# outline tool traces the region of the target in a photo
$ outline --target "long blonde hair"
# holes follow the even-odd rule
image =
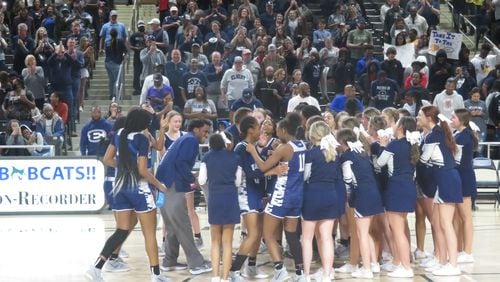
[[[331,132],[330,128],[326,122],[322,121],[316,121],[310,126],[308,135],[310,140],[313,145],[319,146],[321,142],[322,138],[323,138],[328,135],[332,133]],[[334,161],[337,155],[336,148],[332,146],[328,146],[327,148],[323,148],[322,151],[325,157],[326,162],[329,162]]]

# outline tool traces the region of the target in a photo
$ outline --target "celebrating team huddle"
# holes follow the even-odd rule
[[[403,110],[387,108],[380,112],[373,108],[367,108],[358,116],[350,116],[345,112],[335,113],[328,111],[322,114],[314,106],[300,105],[278,123],[261,111],[241,108],[233,114],[234,125],[219,124],[208,139],[211,122],[201,119],[189,120],[188,132],[180,132],[179,116],[172,112],[162,118],[158,140],[145,130],[151,122],[144,109],[133,109],[120,125],[115,125],[116,135],[104,158],[105,163],[116,168],[116,180],[108,199],[117,219],[117,230],[107,241],[96,262],[86,274],[95,281],[103,281],[101,270],[106,264],[116,263],[117,254],[126,238],[136,215],[142,226],[152,274],[152,281],[168,281],[159,271],[179,271],[187,268],[194,275],[212,271],[212,281],[244,281],[248,278],[301,281],[331,281],[336,274],[368,279],[383,272],[394,278],[413,278],[412,259],[422,270],[437,276],[453,276],[462,274],[457,263],[473,262],[471,200],[476,194],[475,176],[472,165],[473,155],[479,144],[469,110],[456,108],[449,119],[439,113],[435,106],[422,106],[415,119]],[[211,239],[211,265],[203,259],[193,240],[190,222],[191,218],[185,194],[190,193],[193,182],[202,186],[207,205]],[[160,267],[155,231],[157,205],[161,210],[165,225],[165,259]],[[165,145],[165,152],[154,177],[149,167],[148,152],[157,142]],[[263,244],[267,247],[275,272],[267,274],[257,267],[257,255]],[[417,249],[412,252],[407,215],[416,212]],[[434,250],[432,254],[424,252],[425,218],[431,223]],[[335,254],[341,247],[349,249],[348,263],[338,268],[333,268]],[[209,151],[203,155],[197,173],[192,173],[198,154],[198,146],[208,140]],[[240,224],[243,236],[237,251],[233,255],[233,238],[235,225]],[[296,267],[290,275],[284,264],[284,253],[289,253]],[[321,266],[316,273],[310,273],[314,254],[319,254]],[[177,262],[180,246],[185,250],[187,265]],[[340,235],[339,243],[334,243],[338,228]],[[172,133],[172,127],[176,127],[178,132]],[[165,202],[157,200],[166,197]]]

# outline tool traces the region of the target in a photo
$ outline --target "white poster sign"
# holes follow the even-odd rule
[[[96,159],[57,159],[17,158],[0,160],[0,213],[35,212],[93,212],[102,209],[105,203],[103,188],[105,169],[103,163]]]
[[[390,44],[384,43],[384,59],[387,59],[386,52],[389,47],[393,47],[397,49],[396,59],[400,61],[402,64],[403,68],[410,67],[412,62],[415,61],[415,45],[411,43],[406,44],[401,46],[395,46]]]
[[[457,60],[459,52],[461,47],[462,39],[462,33],[455,33],[433,30],[432,29],[430,38],[429,43],[428,53],[435,56],[437,52],[442,49],[446,51],[448,59],[452,59]]]

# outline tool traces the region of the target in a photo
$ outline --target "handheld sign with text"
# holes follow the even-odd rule
[[[454,33],[434,30],[432,30],[431,35],[429,41],[428,53],[432,55],[436,55],[437,51],[441,49],[445,50],[447,55],[448,59],[458,60],[458,55],[461,47],[462,41],[462,34],[458,33]]]

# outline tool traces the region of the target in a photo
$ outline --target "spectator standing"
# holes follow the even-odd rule
[[[181,54],[179,49],[173,49],[171,53],[172,60],[167,62],[165,66],[165,71],[168,78],[174,91],[174,105],[182,109],[185,103],[185,101],[182,95],[181,87],[182,85],[182,78],[184,74],[188,71],[188,67],[181,59]]]
[[[204,88],[207,87],[208,83],[207,79],[204,73],[200,71],[199,67],[199,63],[197,59],[191,59],[189,71],[185,73],[182,77],[181,84],[181,91],[182,99],[185,103],[189,99],[195,98],[195,91],[196,87],[201,86]]]
[[[79,110],[82,111],[84,104],[84,99],[86,96],[88,79],[91,77],[92,70],[95,66],[95,52],[94,48],[90,43],[90,39],[84,36],[80,39],[80,43],[78,47],[78,50],[83,53],[84,59],[84,64],[81,70],[80,83],[79,96],[78,94],[79,104]]]
[[[398,86],[401,87],[403,86],[404,69],[400,61],[396,59],[397,52],[396,48],[392,47],[389,47],[386,52],[387,59],[386,59],[382,62],[380,66],[382,70],[384,70],[389,78],[392,79],[397,82]]]
[[[22,7],[18,12],[18,15],[14,17],[12,24],[12,35],[17,35],[15,27],[16,28],[19,24],[23,23],[27,26],[28,30],[27,30],[30,35],[34,34],[35,29],[34,26],[34,19],[28,14],[28,10],[26,7]]]
[[[91,109],[91,120],[83,127],[81,132],[80,147],[80,152],[82,156],[94,156],[103,157],[105,153],[106,149],[106,143],[107,139],[112,127],[102,116],[101,108],[98,106],[93,106]]]
[[[205,90],[208,98],[209,99],[215,102],[219,100],[220,94],[220,87],[223,75],[229,67],[221,60],[221,54],[216,51],[211,54],[211,63],[206,66],[204,72],[206,73],[208,85]]]
[[[21,74],[23,78],[26,89],[30,91],[34,95],[35,101],[35,105],[41,110],[45,101],[45,91],[46,81],[42,67],[36,65],[36,58],[32,55],[28,55],[25,60],[26,68],[23,69]]]
[[[362,56],[366,48],[373,47],[373,41],[371,33],[365,29],[366,25],[365,19],[358,20],[356,29],[349,31],[347,38],[347,48],[349,48],[351,52],[351,60],[354,65]]]
[[[247,68],[243,68],[243,60],[241,56],[236,56],[234,60],[234,64],[232,68],[229,69],[225,72],[221,82],[221,101],[227,104],[229,109],[231,109],[232,104],[241,97],[243,89],[247,88],[254,89],[254,84],[253,77],[251,73]]]
[[[137,31],[130,36],[129,41],[130,45],[130,49],[132,49],[134,53],[133,60],[133,86],[134,90],[133,95],[140,95],[141,91],[141,81],[140,77],[142,73],[142,69],[143,65],[141,61],[140,56],[141,51],[146,47],[145,30],[145,25],[143,20],[139,20],[137,24]]]
[[[142,72],[140,77],[143,82],[146,77],[150,75],[155,73],[155,69],[160,66],[163,68],[167,61],[166,57],[162,51],[157,48],[156,43],[152,37],[148,36],[146,40],[146,48],[142,49],[140,53],[140,59],[142,63]]]
[[[476,54],[472,60],[471,58],[471,62],[475,68],[477,85],[481,85],[482,81],[484,80],[491,70],[495,69],[496,65],[500,64],[500,50],[497,48],[492,46],[485,42],[481,47],[479,54]],[[489,54],[493,50],[495,54]]]
[[[417,32],[417,36],[420,36],[427,32],[428,28],[428,26],[427,22],[425,18],[418,14],[418,10],[417,6],[411,6],[409,9],[409,15],[404,19],[404,23],[405,23],[408,30],[415,29]]]
[[[6,71],[7,69],[7,67],[5,63],[5,51],[8,47],[8,45],[6,41],[3,37],[0,30],[0,71]]]
[[[126,45],[124,40],[118,38],[118,30],[113,28],[110,32],[110,39],[109,44],[106,44],[106,52],[105,65],[108,76],[108,84],[109,98],[110,100],[116,97],[117,93],[116,84],[119,78],[118,77],[120,66],[124,60],[124,56],[127,51]]]
[[[487,129],[486,125],[488,118],[488,110],[484,101],[480,100],[481,95],[480,93],[480,89],[476,87],[470,91],[470,98],[464,101],[464,107],[470,112],[472,117],[471,120],[480,128],[479,135],[479,141],[482,142],[486,141]]]
[[[311,92],[313,96],[317,98],[320,96],[319,92],[319,83],[321,79],[323,68],[320,63],[320,59],[319,55],[317,51],[310,52],[310,58],[308,62],[304,66],[302,78],[304,82],[307,82],[310,87]]]
[[[365,47],[364,56],[358,59],[356,63],[356,73],[357,77],[359,77],[364,73],[366,72],[368,66],[371,62],[375,62],[378,66],[380,69],[380,61],[376,58],[374,57],[373,52],[373,46],[368,46],[366,49]]]
[[[283,99],[284,94],[283,89],[274,79],[274,70],[272,66],[268,66],[265,71],[265,77],[259,80],[256,85],[254,93],[255,97],[260,100],[265,108],[271,111],[273,118],[277,119],[280,118],[281,112],[281,107]]]
[[[431,93],[436,94],[440,92],[444,89],[447,79],[453,75],[451,65],[447,61],[447,55],[445,50],[442,49],[437,52],[436,57],[436,61],[430,67],[428,88]],[[451,112],[450,115],[451,118]]]
[[[258,62],[253,59],[252,58],[252,53],[250,49],[244,49],[242,52],[243,64],[245,68],[249,70],[252,74],[254,82],[258,81],[261,71],[261,66]]]
[[[24,23],[20,23],[17,27],[17,35],[13,36],[12,45],[12,53],[14,54],[13,65],[13,70],[20,74],[24,66],[24,61],[27,55],[31,54],[34,51],[35,43],[31,37],[28,32],[28,26]]]
[[[280,68],[285,70],[286,72],[286,64],[285,60],[282,56],[277,53],[277,49],[276,45],[272,44],[271,43],[268,47],[268,52],[267,54],[262,61],[261,65],[261,69],[265,69],[268,67],[266,66],[271,66],[276,70],[280,69]]]
[[[116,30],[116,34],[115,39],[123,41],[125,43],[127,40],[128,35],[127,34],[127,29],[123,23],[117,21],[118,15],[117,10],[111,10],[109,16],[109,22],[105,23],[102,27],[99,35],[100,39],[100,44],[99,46],[101,53],[104,52],[106,47],[111,44],[112,39],[111,32],[114,28]]]
[[[172,49],[176,40],[177,31],[181,25],[181,19],[179,16],[178,7],[174,6],[173,5],[170,9],[170,15],[163,18],[161,17],[159,18],[163,21],[162,24],[162,28],[166,31],[169,38],[169,49]]]
[[[375,108],[381,111],[385,108],[390,107],[394,107],[394,103],[397,95],[399,91],[399,87],[395,81],[387,77],[387,73],[381,69],[378,74],[378,79],[372,82],[371,89],[371,96],[374,103]]]
[[[464,102],[462,96],[457,93],[455,89],[456,87],[456,83],[454,78],[450,77],[446,82],[446,88],[440,93],[436,96],[432,104],[437,107],[440,113],[450,119],[452,114],[455,109],[464,108]]]
[[[469,73],[466,68],[458,67],[456,68],[455,69],[455,75],[456,91],[462,96],[464,101],[469,98],[470,92],[475,86],[476,88],[476,82],[474,78]]]
[[[293,112],[298,105],[301,104],[305,104],[313,106],[320,110],[320,108],[318,100],[310,95],[310,88],[307,82],[301,82],[299,85],[299,95],[293,97],[289,100],[287,108],[287,112]]]
[[[153,18],[152,20],[147,23],[150,25],[151,30],[149,34],[153,38],[156,43],[157,48],[163,52],[165,54],[167,54],[169,46],[169,38],[167,32],[161,27],[161,23],[159,19],[157,18]]]
[[[70,57],[72,61],[71,67],[72,89],[73,99],[74,97],[73,105],[67,105],[73,108],[73,112],[76,113],[79,111],[79,102],[81,81],[81,77],[82,73],[81,71],[85,64],[84,54],[77,49],[77,43],[75,38],[67,38],[67,52]],[[71,128],[74,133],[76,129],[72,123]]]

